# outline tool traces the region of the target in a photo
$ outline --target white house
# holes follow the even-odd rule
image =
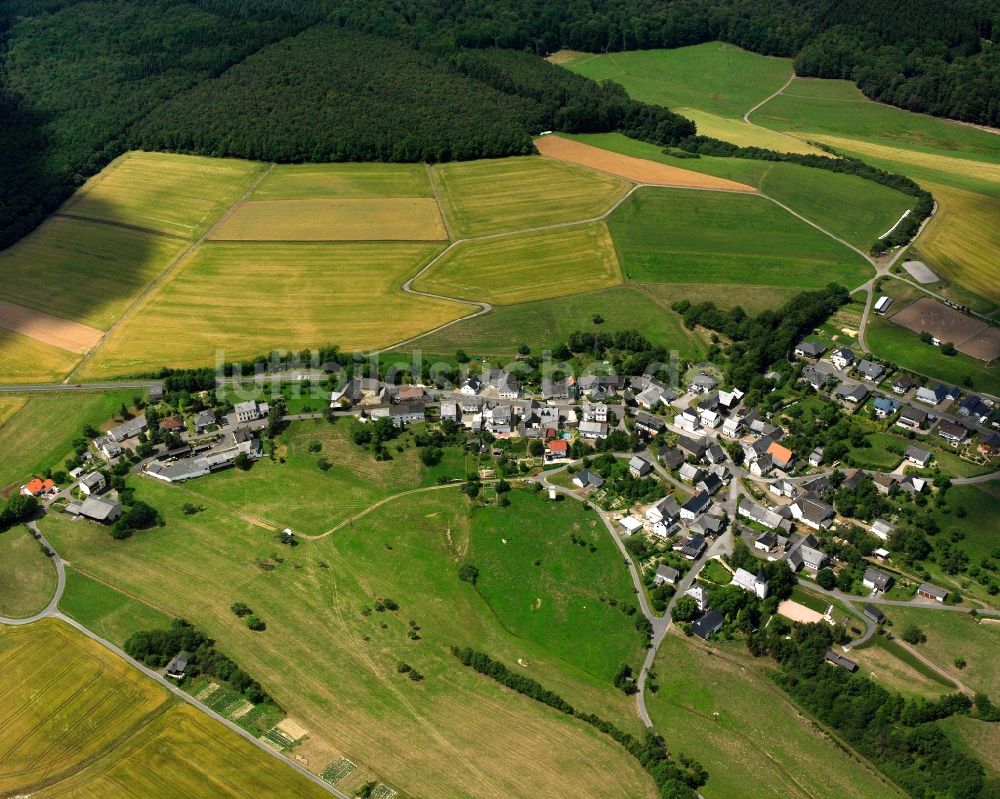
[[[649,521],[655,524],[664,522],[669,523],[674,521],[680,515],[680,507],[676,499],[672,496],[667,496],[662,499],[650,507],[645,514],[645,518]]]
[[[882,541],[887,541],[894,530],[893,524],[881,519],[878,519],[873,522],[870,527],[870,532]]]
[[[643,521],[633,516],[627,516],[618,521],[623,530],[625,535],[629,536],[639,531],[643,528]]]
[[[836,368],[840,369],[844,369],[852,365],[855,359],[855,354],[850,348],[841,348],[832,352],[831,361]]]
[[[257,420],[267,415],[269,411],[269,407],[267,403],[259,403],[250,399],[249,401],[238,403],[234,406],[234,412],[237,422],[243,424]]]
[[[696,432],[699,428],[699,418],[692,409],[689,408],[674,416],[674,425],[688,432]]]
[[[758,598],[763,599],[767,596],[769,589],[768,579],[762,568],[755,574],[742,568],[738,568],[734,574],[731,583],[746,591],[755,593]]]
[[[81,493],[87,496],[102,491],[107,485],[104,475],[97,471],[93,471],[80,479],[79,485]]]

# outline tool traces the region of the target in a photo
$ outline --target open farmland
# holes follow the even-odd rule
[[[167,702],[166,693],[152,681],[121,660],[62,623],[44,619],[30,626],[0,629],[0,660],[8,677],[3,682],[0,694],[5,733],[0,743],[0,792],[17,792],[77,770],[110,747],[122,733],[143,722]]]
[[[265,244],[213,243],[201,246],[166,283],[148,296],[127,325],[116,329],[85,367],[88,376],[143,372],[165,365],[182,367],[213,363],[218,351],[228,359],[248,357],[279,347],[293,349],[336,341],[343,349],[383,347],[472,312],[469,305],[405,294],[398,287],[437,251],[437,246],[425,244]],[[266,309],[266,323],[260,324],[259,309]]]
[[[675,109],[683,115],[695,122],[698,134],[718,139],[744,147],[758,147],[785,153],[810,154],[822,154],[821,150],[794,136],[763,128],[740,119],[734,119],[716,115],[694,108]]]
[[[541,352],[566,339],[575,331],[595,331],[608,332],[637,329],[654,344],[696,357],[705,351],[705,342],[697,332],[687,330],[678,315],[669,310],[670,302],[662,303],[646,295],[645,287],[617,286],[611,288],[559,298],[497,307],[485,315],[462,321],[419,340],[417,345],[425,352],[449,356],[461,349],[471,356],[489,355],[513,358],[521,344],[526,344],[535,352]],[[605,322],[595,327],[593,320],[598,313]]]
[[[474,645],[513,665],[523,658],[528,674],[572,701],[637,734],[642,730],[629,699],[609,684],[539,644],[509,633],[473,587],[457,578],[457,566],[470,553],[469,502],[455,489],[432,491],[388,503],[334,535],[287,549],[276,545],[273,532],[239,519],[230,507],[211,504],[191,518],[180,509],[191,495],[137,480],[137,496],[156,505],[167,521],[164,527],[134,536],[122,545],[98,526],[51,515],[41,525],[56,547],[77,569],[187,618],[218,641],[220,650],[238,654],[239,661],[309,733],[311,742],[323,741],[345,756],[376,771],[380,779],[411,794],[486,797],[562,793],[605,799],[653,797],[653,782],[620,746],[590,727],[503,688],[462,666],[450,653],[449,646]],[[251,633],[228,609],[235,600],[247,601],[268,623],[265,633]],[[395,671],[402,659],[424,674],[425,680],[415,683]],[[398,612],[368,612],[378,597],[392,597],[399,606]],[[419,640],[407,637],[411,618],[418,627]],[[555,517],[550,532],[562,533]],[[321,771],[330,761],[309,764]]]
[[[63,459],[71,454],[73,440],[82,435],[83,428],[89,424],[97,427],[111,419],[123,403],[128,404],[138,392],[130,390],[111,392],[51,393],[28,396],[20,409],[5,421],[0,430],[0,493],[20,485],[46,468],[61,466]]]
[[[176,703],[160,685],[63,622],[44,620],[27,627],[0,629],[0,658],[6,673],[22,675],[5,681],[0,689],[6,722],[4,739],[0,744],[0,791],[76,799],[124,799],[137,796],[158,799],[181,795],[195,799],[257,795],[319,797],[329,794],[191,706]]]
[[[247,161],[162,153],[130,152],[117,159],[90,180],[60,209],[60,213],[100,221],[141,228],[193,240],[203,233],[238,199],[264,167],[261,163]]]
[[[819,288],[835,281],[852,288],[870,277],[873,270],[862,257],[763,198],[731,194],[645,188],[637,191],[609,217],[609,225],[626,279],[640,282],[749,284]]]
[[[614,285],[622,280],[608,228],[602,221],[587,224],[459,243],[414,282],[414,289],[452,297],[486,301],[503,305],[579,293]]]
[[[594,218],[609,210],[627,191],[628,185],[624,180],[569,164],[536,157],[513,158],[438,165],[432,169],[432,176],[454,236],[461,238],[472,237]]]
[[[33,338],[0,327],[0,381],[15,383],[28,383],[34,381],[55,380],[68,374],[80,357],[67,350],[43,343]]]
[[[555,134],[535,139],[536,147],[542,155],[611,174],[639,183],[687,188],[703,188],[734,191],[753,191],[751,186],[672,166],[659,162],[635,158],[594,147],[578,140],[564,138]]]
[[[53,316],[15,304],[0,300],[0,328],[28,337],[42,344],[81,355],[93,347],[101,337],[102,332],[82,324]]]
[[[231,241],[445,241],[447,236],[436,201],[430,198],[380,198],[376,199],[307,199],[252,201],[239,204],[211,233],[210,240]]]
[[[469,558],[481,570],[476,588],[510,631],[540,644],[609,682],[623,663],[628,663],[637,671],[645,655],[644,640],[622,608],[636,606],[634,588],[615,545],[600,518],[576,502],[551,503],[541,495],[515,491],[510,508],[477,508],[473,513]],[[611,606],[609,598],[621,605]]]
[[[889,317],[892,322],[918,333],[926,332],[943,342],[951,342],[961,352],[984,361],[994,361],[1000,354],[1000,331],[977,318],[960,312],[931,297],[923,297],[898,310]]]
[[[59,610],[103,638],[119,646],[123,646],[125,642],[133,633],[143,630],[167,628],[172,620],[169,616],[102,583],[80,573],[70,565],[65,565],[66,585],[59,602]]]
[[[184,240],[151,234],[122,227],[56,216],[51,218],[28,236],[0,253],[0,299],[103,330],[110,326],[126,306],[153,280],[160,275],[186,246]]]
[[[673,752],[683,752],[697,759],[709,771],[709,781],[699,792],[707,799],[786,797],[797,799],[863,799],[874,796],[902,796],[856,758],[851,757],[806,718],[785,698],[778,687],[756,670],[755,663],[744,656],[715,651],[676,635],[668,635],[661,646],[654,667],[658,689],[646,699],[652,720]]]
[[[42,553],[40,546],[27,527],[18,525],[0,534],[0,615],[12,618],[26,618],[44,609],[48,604],[56,589],[56,571],[48,557]]]
[[[332,163],[328,164],[277,164],[254,189],[251,195],[252,200],[347,199],[409,197],[416,198],[431,198],[432,194],[427,169],[421,164],[354,163]]]

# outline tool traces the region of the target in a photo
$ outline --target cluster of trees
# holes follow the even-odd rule
[[[8,499],[0,509],[0,531],[4,531],[15,525],[32,519],[38,511],[39,503],[35,497],[16,494]]]
[[[114,522],[111,528],[111,537],[121,540],[129,537],[135,532],[164,524],[162,518],[156,509],[144,501],[132,499],[130,503],[124,507],[122,515]],[[119,491],[120,499],[125,499]]]
[[[776,310],[764,311],[751,318],[739,305],[725,312],[709,301],[693,304],[685,299],[673,304],[672,309],[682,315],[685,326],[691,329],[699,325],[723,334],[734,342],[726,351],[728,380],[733,384],[759,390],[764,387],[764,374],[776,363],[786,360],[796,344],[809,332],[823,323],[839,308],[850,301],[848,290],[838,284],[830,284],[825,289],[799,293]]]
[[[128,655],[152,668],[164,667],[175,655],[183,651],[190,656],[184,677],[191,678],[204,674],[227,683],[235,690],[255,704],[273,701],[260,685],[242,670],[229,658],[215,649],[215,642],[183,619],[174,619],[168,629],[140,631],[135,633],[125,642],[124,649]]]
[[[648,730],[642,741],[598,716],[577,710],[559,695],[549,690],[533,679],[511,671],[502,663],[481,652],[468,648],[451,647],[452,654],[465,665],[507,687],[568,715],[576,717],[611,737],[633,755],[653,778],[664,799],[693,799],[697,796],[696,789],[707,782],[707,772],[697,763],[679,754],[676,761],[669,756],[662,738]]]
[[[923,699],[909,699],[889,692],[867,677],[827,665],[823,658],[834,642],[834,632],[827,624],[795,625],[789,638],[784,625],[756,633],[748,639],[748,649],[756,656],[770,655],[781,664],[782,669],[775,679],[792,697],[840,735],[912,796],[921,799],[943,796],[963,799],[981,796],[984,785],[984,771],[981,764],[955,747],[936,721],[958,713],[968,713],[973,702],[961,694],[950,695],[933,702]]]
[[[630,473],[627,462],[614,456],[610,450],[601,454],[590,462],[589,467],[598,473],[605,481],[605,489],[617,496],[626,500],[629,506],[636,503],[644,503],[653,501],[662,497],[662,488],[654,477],[636,478]]]
[[[934,201],[932,194],[908,177],[872,166],[856,158],[839,154],[827,147],[837,157],[829,157],[812,154],[784,153],[757,147],[743,147],[716,139],[702,136],[694,136],[681,143],[682,152],[705,155],[792,163],[811,168],[823,169],[837,173],[853,175],[888,187],[915,198],[915,204],[909,215],[898,223],[891,233],[872,242],[871,249],[872,254],[881,254],[893,248],[907,244],[916,236],[921,224],[933,213]]]

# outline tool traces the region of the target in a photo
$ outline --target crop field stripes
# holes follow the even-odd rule
[[[111,333],[119,328],[127,320],[132,317],[144,301],[156,290],[167,282],[218,226],[228,218],[235,208],[250,195],[271,171],[276,164],[270,163],[263,169],[234,203],[198,238],[176,256],[172,260],[159,276],[149,284],[128,304],[115,321],[104,333],[102,338],[76,365],[62,382],[70,383],[92,358]]]
[[[397,792],[393,789],[383,783],[379,783],[373,790],[371,794],[371,799],[395,799]]]
[[[359,766],[346,757],[342,756],[320,772],[320,777],[330,784],[334,785],[344,779],[356,770]]]
[[[52,216],[70,219],[99,225],[103,225],[130,230],[159,237],[184,241],[189,241],[186,237],[156,229],[139,225],[131,224],[115,220],[102,219],[95,217],[63,211],[56,211]]]
[[[280,752],[285,751],[294,745],[295,741],[276,726],[270,729],[261,736],[259,740]]]

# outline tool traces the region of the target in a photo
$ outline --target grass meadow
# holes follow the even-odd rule
[[[645,286],[614,286],[616,287],[564,297],[497,307],[485,315],[462,321],[419,340],[415,346],[428,353],[450,356],[462,349],[470,356],[514,357],[520,344],[527,344],[536,354],[550,349],[576,331],[612,332],[637,329],[655,345],[677,350],[687,357],[698,358],[706,351],[706,342],[697,332],[687,330],[678,315],[668,309],[673,299],[648,296]],[[596,326],[593,320],[598,314],[604,321]]]
[[[963,715],[957,715],[938,722],[951,739],[963,750],[980,761],[987,769],[987,779],[985,795],[995,795],[1000,789],[1000,725],[970,718]]]
[[[4,455],[0,462],[0,494],[13,489],[47,468],[62,468],[63,460],[71,453],[73,440],[82,435],[83,427],[89,424],[98,427],[111,419],[123,403],[130,405],[133,397],[142,392],[134,390],[93,393],[86,392],[76,393],[54,392],[26,396],[23,405],[0,426],[0,450]]]
[[[48,381],[63,377],[68,374],[79,360],[80,356],[74,353],[15,332],[0,328],[0,381],[14,383],[28,383],[34,381]]]
[[[109,327],[127,305],[153,280],[161,274],[186,245],[182,240],[94,222],[55,216],[50,218],[28,236],[0,253],[0,299],[75,321],[103,330]]]
[[[61,212],[100,221],[133,226],[187,239],[195,239],[206,231],[240,196],[264,168],[264,164],[250,161],[150,152],[130,152],[120,157],[91,179],[61,208]]]
[[[7,720],[6,733],[0,747],[0,790],[46,798],[97,799],[141,796],[160,799],[181,795],[195,799],[257,795],[323,797],[329,794],[200,712],[171,698],[167,691],[97,643],[62,622],[47,619],[25,627],[0,629],[0,658],[6,673],[20,676],[5,680],[0,692]]]
[[[897,641],[879,637],[865,645],[851,650],[849,657],[859,664],[859,673],[864,674],[889,691],[913,698],[924,697],[932,700],[956,691],[955,684],[941,676],[907,650]],[[940,664],[947,668],[949,663]]]
[[[682,48],[609,53],[600,55],[583,54],[563,65],[568,69],[596,80],[610,79],[622,85],[633,98],[644,102],[667,106],[674,109],[695,108],[723,117],[738,119],[752,107],[780,88],[792,75],[791,59],[756,55],[731,44],[716,41]]]
[[[431,198],[432,194],[427,169],[421,164],[343,163],[325,164],[283,164],[275,166],[252,192],[252,200],[342,199],[389,198],[401,197],[416,198]]]
[[[239,204],[212,232],[211,240],[228,241],[442,241],[448,238],[436,201],[431,198],[400,198],[256,200]]]
[[[440,249],[437,245],[404,243],[264,244],[215,243],[203,245],[162,285],[147,297],[128,324],[114,330],[83,370],[88,377],[147,372],[165,366],[187,367],[213,364],[217,351],[223,351],[227,359],[250,357],[277,347],[295,349],[333,340],[345,350],[383,347],[472,312],[473,308],[462,304],[401,293],[400,285]]]
[[[745,147],[758,147],[781,152],[805,154],[822,154],[821,150],[794,136],[754,125],[741,120],[720,116],[694,108],[676,108],[679,113],[695,122],[698,134],[718,139]]]
[[[655,796],[653,782],[621,747],[591,728],[510,691],[462,666],[448,651],[451,645],[473,645],[515,667],[520,657],[528,674],[573,702],[637,733],[642,730],[629,698],[551,648],[508,632],[475,588],[457,578],[458,565],[470,557],[471,518],[468,502],[456,489],[433,491],[390,502],[334,535],[290,548],[276,544],[273,532],[241,518],[236,507],[206,502],[204,511],[187,517],[180,508],[191,495],[143,480],[136,482],[137,496],[158,507],[167,524],[117,543],[101,527],[55,515],[43,519],[42,528],[75,569],[171,613],[184,616],[215,638],[221,650],[231,654],[317,741],[374,770],[379,778],[414,795],[500,797],[562,793],[607,799]],[[234,601],[246,601],[268,624],[264,633],[251,633],[228,609]],[[400,660],[412,664],[425,678],[417,683],[396,672]],[[399,606],[398,612],[371,611],[379,597],[391,597]],[[552,517],[551,533],[560,532],[560,519]]]
[[[587,224],[459,243],[414,283],[414,289],[443,295],[485,301],[501,305],[507,305],[592,291],[621,283],[621,274],[607,226],[602,221]]]
[[[858,255],[764,199],[751,196],[666,189],[641,189],[630,197],[608,220],[625,277],[638,282],[750,284],[818,288],[835,281],[852,288],[871,276],[871,267]]]
[[[59,603],[59,610],[98,635],[121,647],[133,633],[141,630],[164,629],[169,626],[171,619],[169,615],[123,593],[108,585],[83,574],[70,565],[66,565],[66,586]]]
[[[465,238],[595,218],[608,210],[627,192],[628,183],[621,179],[562,162],[536,157],[511,158],[436,165],[431,173],[446,216],[456,237]]]
[[[26,618],[44,609],[54,594],[56,586],[56,570],[49,558],[42,553],[40,546],[26,526],[16,526],[0,534],[0,616],[15,618]]]
[[[626,616],[621,607],[637,608],[633,584],[601,519],[594,511],[583,510],[582,503],[567,501],[554,504],[540,494],[513,491],[510,508],[482,507],[473,512],[469,560],[481,570],[476,587],[506,628],[514,634],[536,642],[600,678],[611,681],[619,667],[626,662],[637,672],[645,655],[645,640],[632,623],[636,616]],[[612,598],[620,607],[609,604]]]
[[[691,755],[707,769],[710,779],[699,791],[707,799],[721,799],[736,796],[749,798],[782,796],[791,799],[862,799],[873,796],[901,796],[865,764],[846,753],[801,713],[763,673],[757,662],[729,647],[711,649],[672,633],[663,640],[654,664],[656,692],[647,694],[647,707],[653,721],[672,752]]]

